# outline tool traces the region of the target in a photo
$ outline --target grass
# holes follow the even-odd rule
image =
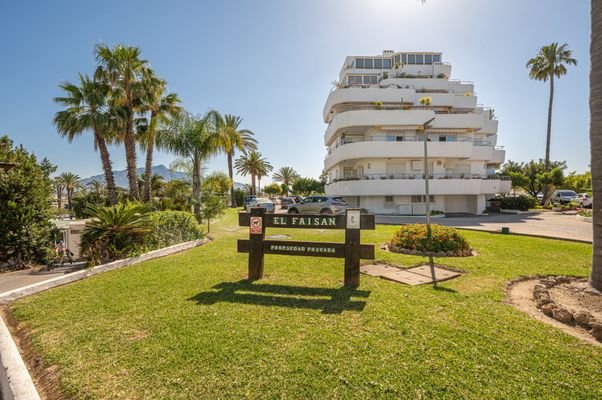
[[[191,251],[118,270],[20,300],[12,305],[12,314],[29,330],[35,350],[49,363],[60,366],[61,387],[67,397],[89,399],[346,398],[458,398],[467,399],[520,398],[602,398],[602,350],[533,319],[503,302],[505,282],[515,277],[536,274],[564,274],[586,276],[591,255],[590,245],[526,237],[465,231],[466,237],[480,255],[466,258],[441,258],[436,261],[467,271],[465,276],[439,285],[438,291],[431,286],[410,287],[363,275],[360,289],[355,291],[342,288],[343,259],[266,256],[265,279],[251,284],[243,280],[246,274],[246,254],[236,254],[236,239],[247,237],[247,228],[238,228],[235,215],[230,211],[215,228],[216,241]],[[287,233],[295,240],[342,241],[342,231],[294,230],[270,230],[268,234]],[[379,225],[376,231],[363,231],[363,242],[379,244],[389,240],[396,227]],[[425,258],[377,251],[377,258],[407,267],[422,262]]]

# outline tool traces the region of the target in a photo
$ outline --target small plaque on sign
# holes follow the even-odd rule
[[[346,228],[349,229],[360,229],[360,210],[347,210],[347,215]]]
[[[250,217],[250,234],[261,234],[262,232],[262,218],[260,217],[252,217],[254,216]]]

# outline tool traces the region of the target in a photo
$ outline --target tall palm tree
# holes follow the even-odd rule
[[[98,65],[95,74],[96,78],[106,80],[111,86],[112,105],[116,114],[121,117],[121,130],[120,135],[125,147],[128,181],[131,198],[140,199],[138,187],[138,178],[136,170],[136,153],[134,124],[136,114],[142,110],[142,102],[145,93],[144,78],[148,72],[148,62],[141,58],[141,51],[135,47],[117,45],[111,49],[105,45],[96,45],[95,50],[95,55]]]
[[[70,172],[65,172],[60,175],[60,179],[61,179],[65,189],[67,196],[67,201],[69,210],[71,216],[72,210],[72,197],[75,189],[81,186],[79,184],[80,177],[77,175]]]
[[[257,176],[258,186],[258,193],[261,194],[261,178],[265,176],[267,176],[273,171],[273,167],[269,162],[265,161],[265,162],[261,163],[258,172]]]
[[[179,106],[180,100],[176,94],[165,94],[167,87],[166,81],[155,76],[151,69],[147,69],[145,76],[144,83],[145,87],[144,110],[150,112],[150,119],[147,127],[143,132],[139,139],[142,147],[146,149],[146,157],[144,177],[143,197],[145,201],[149,201],[151,196],[152,169],[153,155],[158,125],[167,123],[169,119],[181,112],[182,108]]]
[[[233,182],[233,159],[236,151],[240,151],[244,153],[257,149],[257,140],[253,137],[254,133],[246,129],[240,129],[239,127],[243,120],[241,117],[229,114],[221,115],[218,111],[213,111],[212,114],[216,121],[216,129],[218,136],[218,141],[220,149],[227,155],[228,173],[230,178]],[[233,208],[237,207],[235,196],[235,190],[233,184],[230,190],[230,203]]]
[[[60,176],[54,177],[53,184],[56,191],[57,201],[58,210],[60,211],[62,207],[62,197],[64,189],[64,183]]]
[[[244,176],[249,175],[251,176],[251,195],[256,195],[256,179],[258,175],[266,176],[268,169],[272,167],[268,161],[257,151],[251,151],[244,154],[235,161],[235,168],[237,172]]]
[[[54,118],[54,122],[60,135],[67,137],[68,141],[72,142],[74,138],[87,131],[91,131],[94,136],[94,147],[99,151],[110,203],[114,204],[116,200],[115,184],[110,157],[107,145],[111,143],[113,139],[114,122],[108,105],[109,85],[101,81],[92,80],[87,76],[79,74],[79,86],[71,83],[64,83],[59,86],[67,94],[63,97],[57,97],[53,100],[66,108],[56,113]]]
[[[272,175],[272,179],[276,182],[280,182],[285,186],[286,190],[285,196],[288,196],[290,188],[300,176],[292,167],[282,167]]]
[[[159,131],[157,137],[157,147],[161,149],[169,151],[181,157],[188,159],[192,164],[192,187],[193,207],[195,215],[200,218],[200,197],[202,173],[202,162],[219,151],[211,122],[211,117],[208,113],[202,117],[196,117],[187,113],[181,113],[172,120],[168,129]]]
[[[549,45],[541,47],[536,56],[527,62],[526,67],[529,68],[529,78],[545,82],[549,80],[550,84],[549,104],[548,109],[547,128],[545,158],[545,172],[550,171],[550,152],[551,136],[552,114],[554,91],[554,79],[559,78],[567,73],[566,65],[577,65],[577,60],[572,57],[572,52],[566,43],[559,46],[555,41]],[[543,189],[544,199],[544,205],[549,202],[550,191],[547,184]]]
[[[591,9],[590,76],[590,95],[589,99],[590,117],[591,168],[593,197],[593,244],[592,265],[590,279],[590,285],[602,292],[602,1],[591,0]]]

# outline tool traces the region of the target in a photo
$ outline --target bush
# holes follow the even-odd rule
[[[430,249],[428,248],[427,239],[426,225],[422,224],[403,225],[393,236],[391,240],[391,245],[402,249],[415,250],[422,252],[430,251],[433,252],[453,252],[470,250],[469,244],[460,232],[456,229],[435,224],[431,225],[432,236]]]
[[[591,217],[593,216],[593,212],[590,210],[581,210],[576,214],[583,217]]]
[[[529,196],[522,195],[515,197],[503,197],[499,199],[502,209],[506,209],[523,211],[527,211],[537,206],[538,202],[536,198]]]
[[[157,211],[148,213],[147,217],[150,230],[135,247],[132,253],[139,254],[185,242],[203,238],[203,231],[192,213],[183,211]]]
[[[1,136],[0,141],[0,161],[13,164],[13,168],[6,170],[0,169],[0,265],[7,263],[10,267],[20,268],[33,264],[46,262],[56,233],[56,227],[49,221],[52,217],[52,211],[50,201],[54,192],[49,175],[56,169],[46,160],[38,161],[35,155],[31,154],[23,147],[15,147],[8,136]]]

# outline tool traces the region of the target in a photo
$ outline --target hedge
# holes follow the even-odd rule
[[[135,253],[142,253],[162,248],[189,241],[200,239],[204,236],[202,227],[198,223],[192,213],[184,211],[156,211],[148,213],[148,219],[150,227],[150,231],[136,247]]]
[[[393,236],[390,242],[391,246],[401,249],[411,250],[415,250],[419,252],[448,252],[469,251],[470,247],[467,241],[459,231],[453,228],[435,224],[431,225],[431,232],[432,232],[430,249],[427,243],[427,238],[426,225],[422,224],[412,224],[401,226]]]

